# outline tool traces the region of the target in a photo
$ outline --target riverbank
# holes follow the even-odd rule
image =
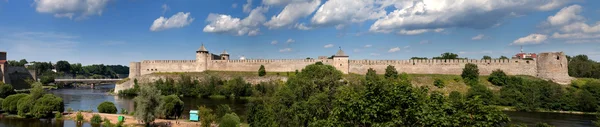
[[[549,110],[541,109],[537,111],[533,111],[532,113],[554,113],[569,114],[586,115],[595,115],[599,113],[594,112],[589,112],[573,111],[565,111]],[[518,111],[514,108],[516,107],[509,106],[496,106],[499,108],[503,111],[511,111],[515,112]]]
[[[102,119],[106,118],[110,120],[110,122],[114,124],[119,122],[118,121],[118,117],[120,116],[124,116],[125,120],[124,125],[138,127],[143,126],[145,125],[139,122],[135,118],[135,117],[128,115],[116,114],[96,113],[81,112],[81,113],[84,117],[84,121],[88,121],[89,122],[91,118],[94,114],[99,114],[102,118]],[[155,119],[154,124],[154,125],[162,127],[196,127],[201,125],[201,123],[199,122],[192,122],[187,120],[181,119],[174,120],[164,119]],[[72,120],[76,120],[76,113],[72,113],[68,115],[67,114],[65,118]],[[216,127],[218,125],[214,124],[213,123],[212,127]]]

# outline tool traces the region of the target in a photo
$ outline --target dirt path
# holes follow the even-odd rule
[[[125,116],[125,125],[128,125],[143,126],[140,121],[139,123],[133,116],[117,114],[94,113],[93,113],[81,112],[84,117],[85,121],[89,121],[93,114],[98,114],[102,117],[103,121],[105,117],[111,121],[111,123],[116,124],[118,121],[118,116]],[[185,120],[180,119],[178,120],[177,120],[155,119],[154,123],[156,126],[163,127],[198,127],[200,126],[200,122],[189,122]],[[76,119],[76,113],[73,113],[66,116],[74,120]]]

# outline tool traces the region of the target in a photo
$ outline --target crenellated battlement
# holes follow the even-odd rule
[[[404,65],[453,65],[469,63],[480,64],[488,64],[492,65],[505,64],[520,64],[524,63],[527,64],[531,63],[535,63],[535,61],[533,60],[529,60],[511,59],[513,60],[505,59],[496,59],[486,60],[464,59],[412,59],[410,60],[349,60],[350,65],[351,64],[355,64],[374,65],[399,65],[397,64]]]
[[[196,60],[144,60],[140,63],[192,63],[196,62]]]
[[[212,60],[209,62],[214,63],[269,63],[288,62],[305,62],[312,63],[319,62],[328,63],[334,61],[330,59],[321,60],[311,59],[252,59],[250,60]]]

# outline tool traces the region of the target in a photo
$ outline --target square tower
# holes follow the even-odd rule
[[[342,73],[347,74],[349,73],[349,56],[344,53],[345,52],[341,50],[341,47],[340,49],[333,57],[333,65],[336,69],[341,71]]]

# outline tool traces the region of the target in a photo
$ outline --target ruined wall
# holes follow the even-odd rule
[[[196,60],[146,60],[141,62],[139,66],[136,68],[139,68],[139,73],[140,75],[144,75],[153,73],[158,72],[196,72]]]
[[[322,62],[325,64],[331,65],[334,61],[330,59],[318,60],[311,59],[311,60],[294,59],[292,60],[281,59],[283,60],[213,60],[209,62],[208,70],[223,71],[258,71],[261,65],[264,65],[267,72],[292,72],[296,70],[302,70],[306,66],[318,62]]]
[[[477,64],[481,75],[489,75],[493,70],[500,69],[506,73],[510,75],[527,75],[536,76],[537,72],[536,62],[532,60],[466,60],[450,59],[446,60],[438,59],[433,60],[430,59],[426,60],[349,60],[350,66],[349,72],[359,74],[365,74],[370,67],[374,69],[381,74],[385,73],[385,68],[389,65],[395,66],[398,72],[405,72],[411,74],[449,74],[460,75],[462,72],[462,70],[467,63],[472,63]]]

